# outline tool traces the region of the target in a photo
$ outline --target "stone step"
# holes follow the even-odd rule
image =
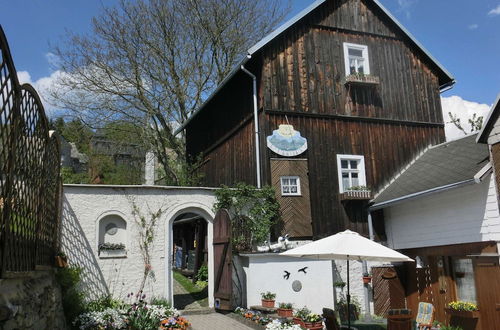
[[[249,310],[250,309],[261,312],[261,313],[266,314],[274,314],[277,312],[277,308],[276,307],[272,308],[268,307],[264,307],[260,305],[256,305],[254,306],[250,306]]]

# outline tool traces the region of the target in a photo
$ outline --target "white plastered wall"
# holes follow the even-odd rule
[[[402,249],[454,244],[488,241],[500,241],[500,220],[495,185],[492,175],[490,173],[481,183],[467,185],[462,187],[412,199],[386,208],[384,211],[386,232],[388,237],[388,243],[391,248]]]
[[[188,188],[141,186],[66,185],[63,194],[61,237],[62,235],[62,249],[68,256],[70,264],[77,265],[85,269],[82,275],[85,291],[90,298],[96,298],[100,296],[110,294],[118,298],[126,298],[127,294],[138,290],[143,277],[144,263],[139,247],[138,233],[140,228],[132,216],[132,204],[136,204],[142,214],[147,217],[152,212],[157,212],[161,207],[163,211],[157,223],[151,257],[151,264],[154,276],[148,277],[144,290],[147,296],[163,297],[169,299],[173,299],[173,285],[171,276],[172,236],[172,222],[178,215],[188,212],[196,213],[207,220],[208,264],[209,274],[213,274],[213,232],[212,223],[214,215],[212,209],[214,201],[213,189],[205,188]],[[110,215],[117,215],[127,222],[126,247],[127,253],[126,258],[101,258],[98,254],[98,231],[100,219]],[[213,307],[213,275],[209,279],[209,305]]]

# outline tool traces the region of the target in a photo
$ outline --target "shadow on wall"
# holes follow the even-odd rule
[[[66,197],[63,194],[63,206],[61,240],[61,248],[66,254],[71,265],[81,267],[82,269],[82,280],[83,288],[90,299],[96,299],[100,297],[109,295],[110,293],[102,272],[96,259],[91,246],[87,239],[73,210]]]

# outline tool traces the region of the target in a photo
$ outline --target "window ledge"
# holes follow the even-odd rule
[[[374,86],[380,84],[380,80],[378,76],[368,75],[359,75],[351,74],[353,75],[346,76],[344,79],[344,84],[347,85],[363,85]]]
[[[372,199],[372,196],[371,191],[367,190],[353,190],[351,191],[346,191],[340,194],[340,199],[341,201],[348,200],[368,200]]]
[[[99,258],[102,259],[121,258],[125,258],[127,257],[127,253],[125,249],[122,249],[118,250],[101,250],[99,254]]]

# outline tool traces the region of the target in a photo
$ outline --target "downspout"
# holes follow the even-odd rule
[[[256,76],[249,71],[241,64],[241,70],[247,74],[252,78],[253,82],[253,107],[254,117],[255,137],[255,141],[256,163],[256,174],[257,188],[260,189],[261,187],[261,180],[260,159],[260,155],[259,132],[258,116],[257,93],[257,80]],[[250,58],[250,55],[247,56]]]
[[[370,302],[369,298],[370,300],[369,284],[365,284],[363,289],[365,306],[365,320],[371,320]],[[374,235],[372,219],[370,209],[368,209],[368,222],[369,236],[370,240],[374,241]],[[363,260],[362,265],[362,269],[363,273],[368,273],[368,269],[367,262]]]

